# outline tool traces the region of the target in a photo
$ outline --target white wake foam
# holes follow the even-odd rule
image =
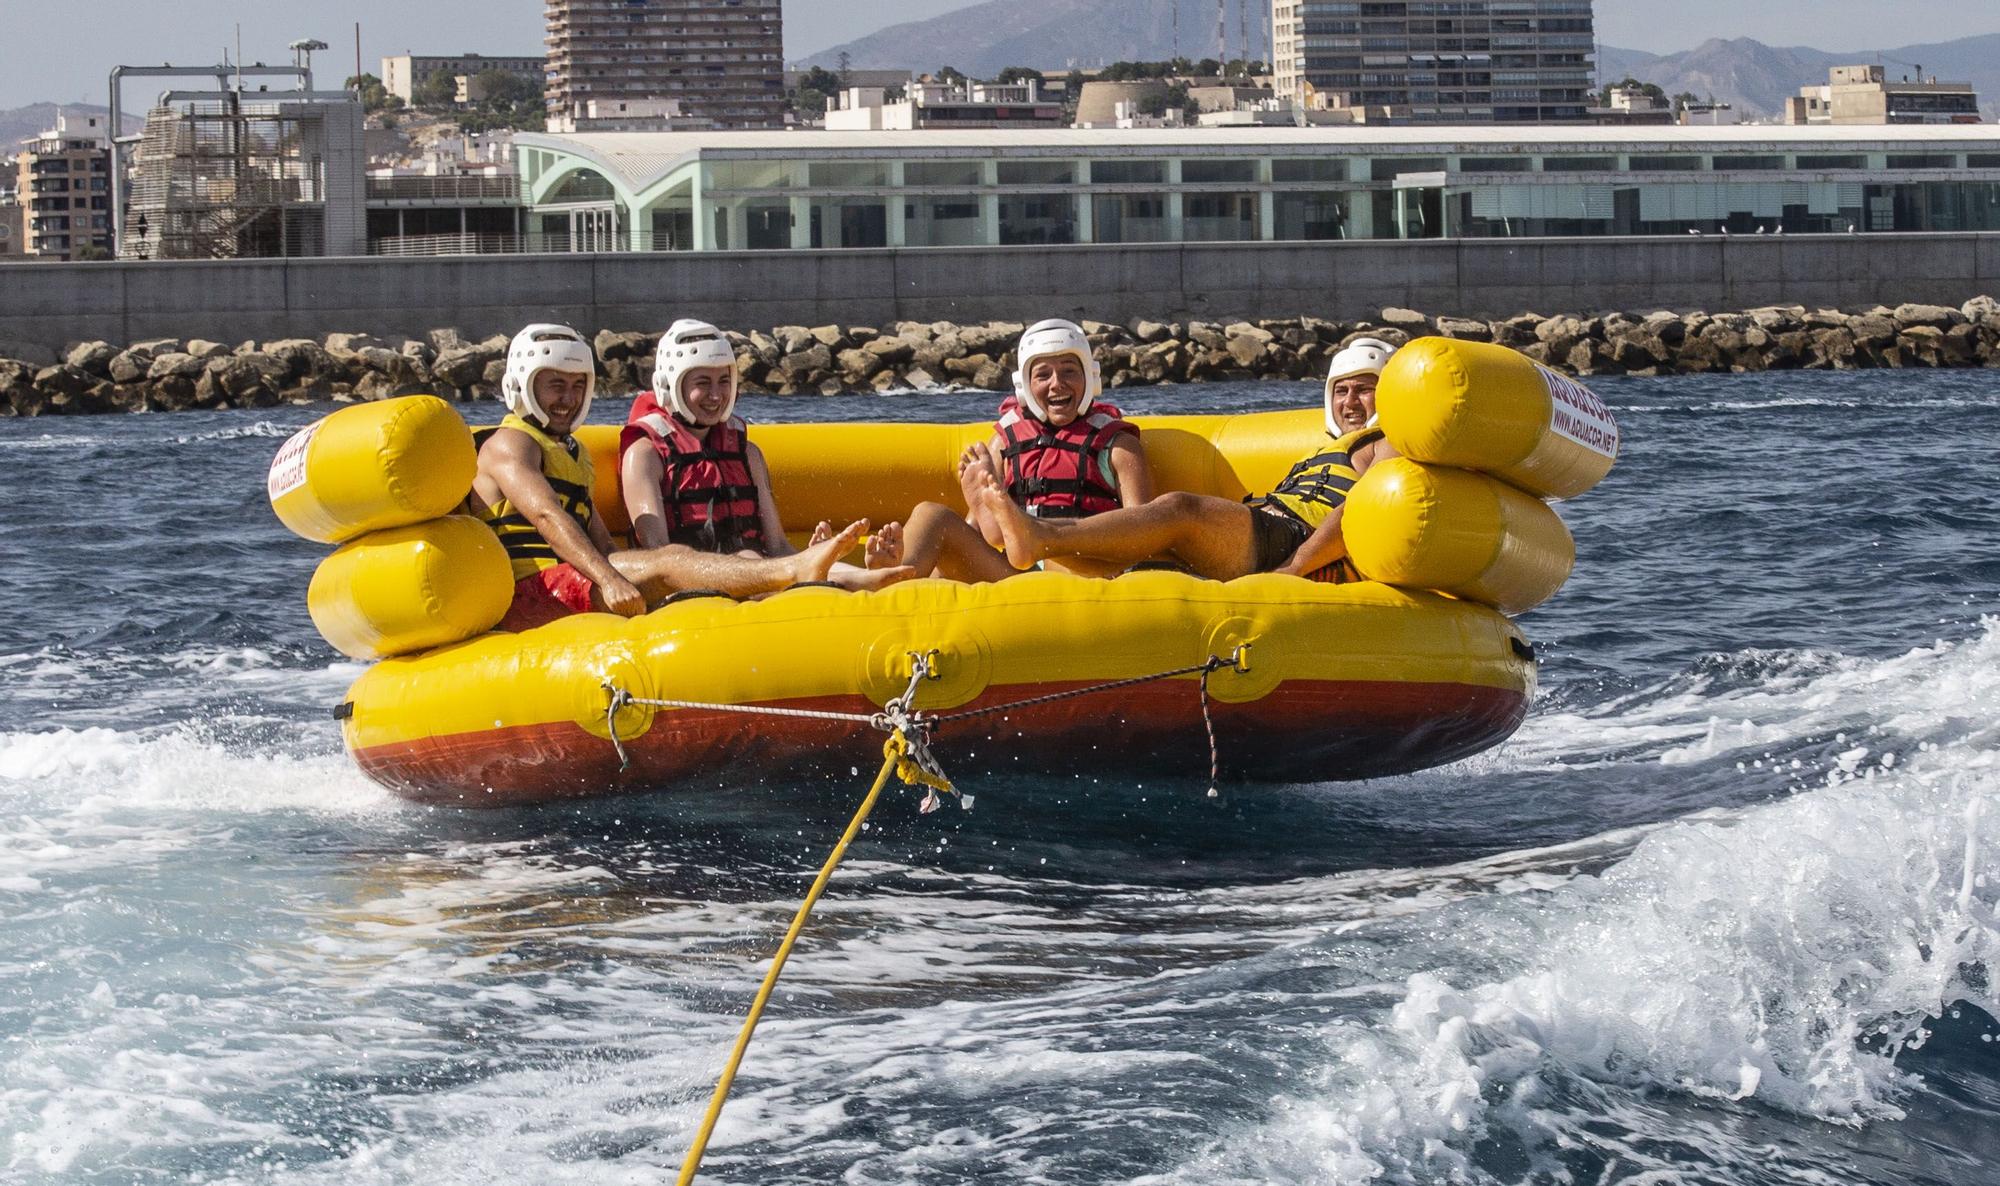
[[[1481,1137],[1504,1131],[1533,1151],[1575,1144],[1583,1129],[1553,1101],[1562,1094],[1641,1089],[1723,1101],[1748,1099],[1818,1120],[1853,1124],[1897,1116],[1908,1081],[1893,1058],[1923,1037],[1923,1024],[1961,999],[2000,1010],[1982,972],[2000,964],[2000,625],[1989,619],[1978,637],[1874,663],[1842,661],[1818,677],[1727,691],[1708,701],[1693,690],[1605,722],[1571,721],[1596,744],[1623,745],[1642,732],[1668,765],[1814,736],[1861,722],[1869,733],[1820,769],[1817,789],[1736,813],[1714,813],[1657,830],[1603,876],[1577,878],[1546,894],[1477,899],[1433,917],[1421,934],[1441,943],[1418,961],[1394,1007],[1371,1023],[1332,1026],[1317,1090],[1285,1099],[1274,1119],[1215,1148],[1189,1167],[1188,1178],[1429,1181],[1474,1172],[1468,1154]]]

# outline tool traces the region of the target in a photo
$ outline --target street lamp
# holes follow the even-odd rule
[[[294,64],[305,71],[305,89],[311,92],[311,56],[313,52],[330,48],[327,42],[316,39],[302,39],[291,42],[288,48],[294,52]]]

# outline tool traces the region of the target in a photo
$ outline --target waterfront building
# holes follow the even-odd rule
[[[845,71],[831,71],[838,76],[843,87],[870,87],[888,89],[906,86],[914,77],[909,69],[864,69],[852,68]],[[789,95],[796,94],[803,86],[809,74],[807,70],[789,69],[784,72],[784,90]]]
[[[1785,101],[1784,122],[1790,125],[1831,124],[1877,125],[1894,124],[1980,124],[1978,96],[1969,82],[1941,82],[1935,77],[1890,81],[1882,65],[1832,67],[1827,84],[1800,88],[1800,94]]]
[[[547,101],[551,122],[586,118],[588,103],[678,101],[687,115],[715,129],[783,128],[785,103],[781,0],[545,0],[548,56]]]
[[[489,71],[497,71],[516,76],[531,83],[539,90],[545,87],[548,60],[542,56],[487,56],[479,54],[466,54],[453,56],[422,56],[405,54],[381,58],[381,78],[385,89],[408,104],[414,102],[415,91],[439,73],[456,79],[459,96],[469,95],[472,88],[466,83]],[[472,101],[482,96],[471,95]],[[460,102],[470,101],[461,96]]]
[[[522,251],[523,210],[520,205],[518,180],[514,172],[513,131],[505,129],[432,141],[425,150],[371,161],[365,181],[367,252],[376,255],[490,254]]]
[[[107,124],[101,116],[74,118],[58,111],[55,128],[23,143],[16,157],[16,186],[25,224],[25,255],[54,260],[73,260],[96,251],[109,252],[112,242],[110,188],[110,147]]]
[[[24,257],[25,218],[23,210],[12,188],[0,189],[0,261],[14,262]]]
[[[824,127],[828,131],[862,131],[990,128],[1055,128],[1063,125],[1063,103],[1042,97],[1039,80],[1030,79],[1017,83],[950,83],[929,81],[904,83],[901,96],[891,97],[889,88],[852,86],[828,98]]]
[[[1605,106],[1588,109],[1593,122],[1600,125],[1619,126],[1657,126],[1670,125],[1676,122],[1676,114],[1668,99],[1638,87],[1614,86],[1607,89]]]
[[[1314,93],[1333,107],[1392,108],[1402,118],[1421,123],[1585,123],[1592,81],[1593,19],[1589,0],[1272,0],[1276,90],[1303,107]]]
[[[530,250],[701,250],[1533,236],[2000,230],[2000,125],[1896,128],[1743,126],[1598,128],[1382,127],[772,133],[521,134],[515,139]]]
[[[210,88],[167,92],[148,114],[134,157],[118,252],[120,258],[161,260],[360,255],[366,250],[364,176],[366,161],[361,104],[351,92],[267,91],[226,84]]]

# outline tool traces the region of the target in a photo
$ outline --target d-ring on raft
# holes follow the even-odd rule
[[[1403,456],[1374,466],[1350,492],[1343,529],[1362,582],[1334,586],[1267,574],[1220,584],[1173,572],[1135,572],[1110,581],[1036,572],[986,586],[920,579],[869,594],[801,587],[754,603],[691,596],[634,619],[587,613],[519,634],[492,633],[512,594],[507,561],[488,529],[455,511],[471,484],[472,434],[447,403],[423,396],[343,408],[286,442],[269,477],[274,510],[299,535],[340,546],[316,571],[308,601],[323,636],[348,656],[381,660],[356,681],[340,709],[346,746],[371,777],[412,800],[500,806],[614,791],[667,790],[742,771],[847,770],[872,730],[865,721],[905,690],[915,656],[936,656],[915,708],[941,716],[1199,665],[1250,644],[1248,670],[1218,673],[1200,697],[1192,674],[970,718],[937,731],[955,770],[1189,771],[1207,758],[1201,714],[1210,697],[1225,779],[1357,780],[1455,761],[1505,740],[1524,719],[1536,684],[1532,648],[1508,617],[1546,601],[1569,575],[1575,545],[1546,499],[1575,497],[1601,481],[1618,453],[1618,429],[1600,401],[1579,385],[1499,346],[1427,337],[1401,349],[1382,376],[1377,401],[1383,432]],[[922,500],[955,501],[954,459],[987,425],[769,425],[756,431],[794,533],[822,520],[894,520]],[[1235,497],[1269,488],[1321,433],[1319,412],[1141,418],[1157,488]],[[595,504],[614,532],[628,528],[617,489],[616,429],[580,429],[599,476]],[[780,715],[650,705],[647,700],[798,710]]]

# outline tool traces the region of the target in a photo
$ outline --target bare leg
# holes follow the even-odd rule
[[[986,442],[978,442],[966,449],[960,458],[959,475],[962,491],[969,509],[969,520],[991,547],[998,550],[1002,545],[998,522],[983,507],[975,492],[984,485],[979,476],[981,472],[991,475],[997,484],[999,476],[999,466]]]
[[[826,579],[840,588],[852,591],[871,591],[887,587],[918,576],[917,570],[913,566],[899,565],[865,568],[843,563],[834,565]]]
[[[629,580],[640,587],[649,602],[661,600],[675,591],[690,589],[713,589],[740,598],[773,592],[798,583],[824,580],[836,561],[856,544],[868,524],[858,520],[828,540],[792,555],[772,558],[719,555],[676,545],[653,549],[616,552],[607,559]]]
[[[902,533],[902,562],[920,573],[931,573],[950,579],[977,583],[995,581],[1014,574],[1006,559],[982,538],[955,510],[940,503],[926,502],[912,512]]]
[[[1256,565],[1252,510],[1241,503],[1184,492],[1169,493],[1141,506],[1113,510],[1077,520],[1043,521],[1029,517],[992,482],[979,491],[979,497],[1001,528],[1008,561],[1020,569],[1047,558],[1081,557],[1127,565],[1158,556],[1170,556],[1200,575],[1225,581],[1251,573]]]

